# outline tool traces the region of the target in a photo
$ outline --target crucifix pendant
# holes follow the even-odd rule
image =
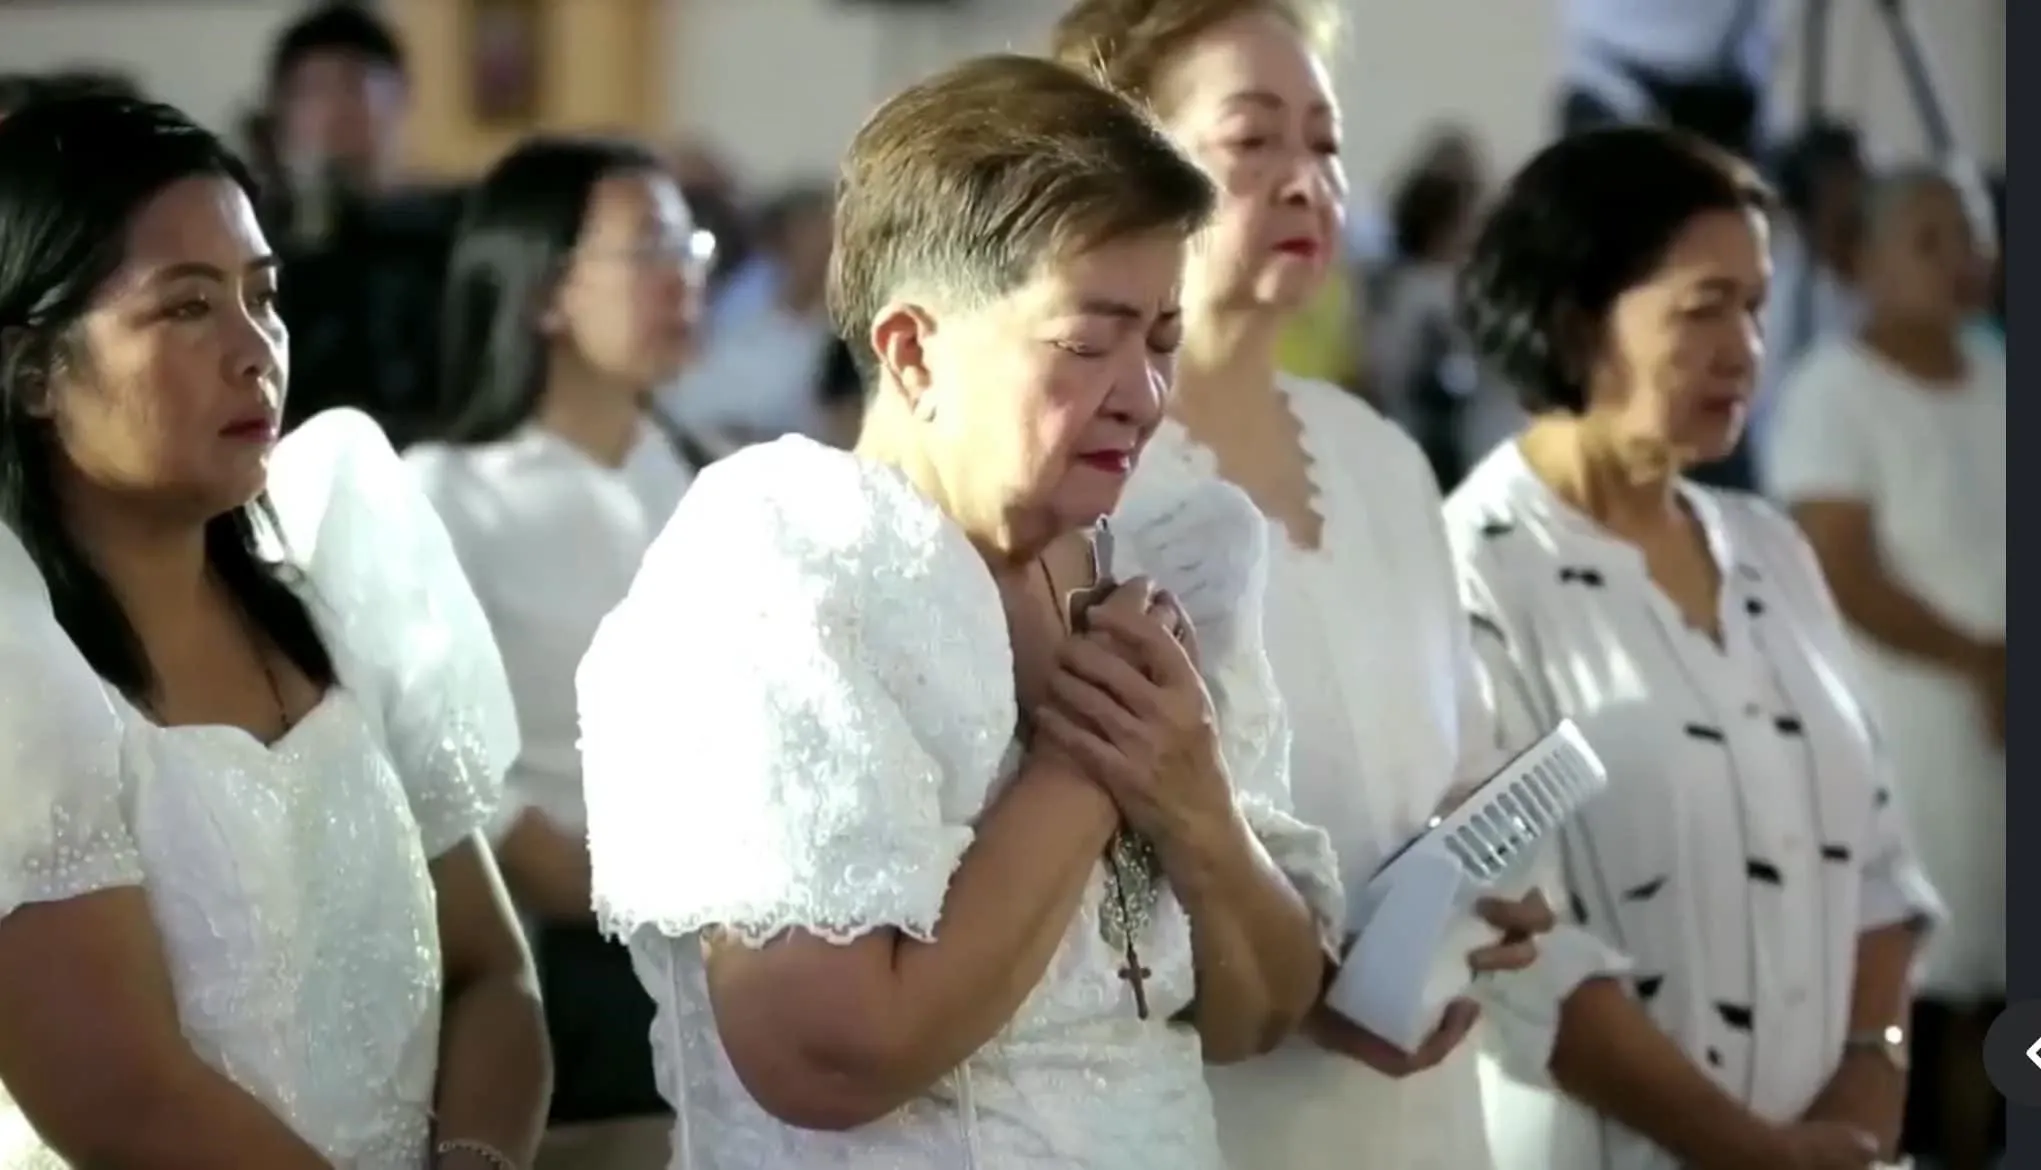
[[[1153,973],[1142,964],[1130,938],[1123,953],[1127,964],[1118,972],[1119,976],[1129,984],[1135,1003],[1138,1019],[1147,1020],[1150,1015],[1144,980]]]
[[[1110,596],[1116,587],[1112,577],[1113,535],[1105,518],[1101,517],[1096,523],[1091,535],[1092,582],[1088,587],[1068,593],[1065,598],[1065,622],[1068,630],[1082,633],[1086,629],[1085,616],[1090,607]]]

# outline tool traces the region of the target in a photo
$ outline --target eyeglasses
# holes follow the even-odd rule
[[[581,253],[589,258],[621,260],[641,269],[678,267],[691,283],[700,283],[705,280],[714,262],[718,244],[714,232],[698,228],[684,235],[677,233],[646,239],[628,248]]]

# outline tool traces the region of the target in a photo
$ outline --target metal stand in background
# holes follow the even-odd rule
[[[1957,138],[1927,53],[1904,0],[1869,0],[1878,10],[1892,41],[1894,50],[1930,149],[1945,163],[1969,165]],[[1830,23],[1833,8],[1831,0],[1804,0],[1802,47],[1803,59],[1801,111],[1803,125],[1810,124],[1821,115],[1827,99],[1827,71]]]

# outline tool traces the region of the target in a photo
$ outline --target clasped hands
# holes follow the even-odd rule
[[[1087,610],[1081,627],[1059,646],[1042,701],[1031,714],[1037,740],[1068,757],[1077,770],[1107,791],[1126,822],[1162,851],[1192,841],[1232,813],[1230,785],[1219,750],[1215,714],[1198,669],[1197,646],[1191,624],[1171,598],[1144,579],[1131,578]]]

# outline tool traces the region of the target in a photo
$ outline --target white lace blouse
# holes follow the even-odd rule
[[[794,927],[845,942],[886,927],[926,941],[939,933],[946,886],[972,841],[973,823],[1019,763],[1012,657],[1003,608],[989,573],[959,528],[894,472],[800,438],[752,447],[706,470],[654,546],[629,598],[602,627],[580,675],[594,886],[601,921],[631,942],[641,976],[659,1008],[654,1037],[660,1082],[676,1111],[674,1166],[702,1170],[821,1166],[863,1170],[1218,1170],[1219,1158],[1195,1031],[1167,1021],[1194,996],[1189,922],[1165,888],[1139,947],[1151,975],[1152,1019],[1140,1020],[1099,927],[1102,865],[1042,982],[1005,1030],[924,1096],[879,1122],[844,1134],[801,1131],[769,1117],[739,1084],[717,1037],[696,934],[722,924],[759,943]],[[1259,530],[1239,493],[1216,483],[1121,524],[1122,575],[1143,569],[1178,594],[1198,626],[1229,765],[1248,821],[1329,926],[1340,919],[1340,891],[1325,837],[1288,815],[1286,736],[1259,644]],[[1215,543],[1238,550],[1202,579],[1182,577],[1198,546]]]
[[[1315,509],[1324,524],[1318,548],[1304,548],[1273,523],[1265,626],[1268,650],[1293,731],[1291,777],[1298,815],[1328,830],[1349,885],[1362,880],[1420,830],[1453,787],[1482,780],[1503,761],[1487,712],[1439,510],[1440,498],[1431,469],[1414,441],[1363,401],[1327,383],[1284,377],[1277,386],[1300,425]],[[1478,1042],[1466,1042],[1435,1069],[1397,1080],[1299,1037],[1262,1059],[1209,1070],[1223,1141],[1234,1170],[1343,1170],[1357,1164],[1384,1170],[1488,1170]],[[1173,422],[1156,435],[1129,495],[1171,494],[1218,469],[1214,454]],[[1598,968],[1603,956],[1548,937],[1551,963],[1575,980]]]
[[[147,891],[185,1037],[196,1054],[264,1105],[335,1164],[352,1170],[407,1170],[424,1164],[439,1039],[441,960],[428,862],[483,824],[516,743],[507,690],[483,622],[440,531],[372,422],[349,411],[311,420],[277,450],[272,489],[305,594],[340,670],[341,683],[275,745],[264,745],[236,727],[155,725],[99,680],[55,622],[41,577],[12,533],[0,526],[0,829],[0,913],[129,885]],[[63,1166],[0,1088],[0,1169],[55,1170]]]

